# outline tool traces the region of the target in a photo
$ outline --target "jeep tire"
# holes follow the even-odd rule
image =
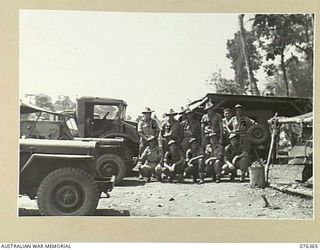
[[[264,144],[270,137],[270,133],[268,129],[264,125],[260,124],[254,124],[254,125],[250,127],[247,131],[247,136],[248,140],[251,144],[256,145]]]
[[[68,167],[66,168],[57,169],[44,178],[39,187],[37,194],[37,201],[40,212],[41,215],[56,216],[76,216],[91,215],[95,212],[99,199],[99,190],[97,185],[93,178],[86,171],[75,168]]]
[[[102,154],[97,160],[97,171],[99,176],[105,177],[109,177],[113,175],[115,175],[115,184],[119,184],[123,179],[126,175],[127,169],[126,165],[121,157],[115,154]]]

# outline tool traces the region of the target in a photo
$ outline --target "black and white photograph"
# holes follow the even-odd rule
[[[19,95],[20,103],[19,142],[19,169],[17,201],[17,216],[89,216],[114,217],[125,216],[141,218],[178,218],[314,220],[313,134],[315,14],[309,13],[184,13],[47,10],[20,9],[19,14]]]

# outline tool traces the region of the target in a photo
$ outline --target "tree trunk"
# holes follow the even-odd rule
[[[311,20],[309,20],[309,15],[307,15],[306,18],[305,31],[307,46],[307,59],[309,63],[309,72],[311,75],[312,77],[313,71],[313,43],[312,41],[312,46],[310,50],[310,46],[309,29],[309,25],[311,25],[311,30],[313,26],[312,19],[313,21],[313,17],[311,15]]]
[[[250,84],[250,90],[253,95],[260,95],[259,90],[258,91],[256,80],[253,73],[251,61],[248,55],[246,44],[245,33],[245,31],[243,23],[244,14],[241,14],[238,16],[239,20],[240,34],[241,46],[244,57],[245,62]]]
[[[289,85],[287,75],[285,63],[284,58],[284,53],[285,45],[283,45],[281,52],[281,69],[283,73],[283,78],[286,88],[286,96],[289,96]]]

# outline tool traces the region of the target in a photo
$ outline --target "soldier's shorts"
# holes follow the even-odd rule
[[[200,166],[197,162],[196,164],[187,165],[187,166],[184,171],[185,171],[187,177],[191,176],[196,177],[200,174],[198,173],[203,173],[205,172],[205,168],[204,164],[200,164]]]
[[[155,173],[155,169],[159,166],[161,167],[161,165],[156,163],[147,163],[143,165],[142,165],[140,169],[140,172],[143,177],[149,177],[147,178],[151,177],[152,173]]]
[[[184,173],[184,169],[185,167],[184,163],[183,163],[176,165],[174,172],[170,172],[167,168],[163,168],[162,174],[163,172],[165,175],[173,178],[176,177],[177,174],[182,175]]]
[[[237,160],[235,164],[235,168],[238,169],[239,169],[243,172],[249,171],[248,170],[249,162],[247,157],[242,157],[242,158]]]
[[[212,176],[213,174],[218,175],[222,174],[221,173],[222,165],[223,165],[223,161],[219,160],[214,160],[209,163],[211,164],[207,164],[206,167],[206,172],[208,176]]]

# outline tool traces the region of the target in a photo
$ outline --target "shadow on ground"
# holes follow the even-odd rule
[[[92,216],[130,216],[130,214],[129,210],[122,210],[106,209],[97,209],[94,215]],[[41,216],[38,209],[27,209],[19,208],[19,216]]]
[[[131,179],[127,180],[124,180],[120,183],[116,185],[119,186],[126,187],[135,186],[144,186],[145,184],[145,182],[143,181]]]

